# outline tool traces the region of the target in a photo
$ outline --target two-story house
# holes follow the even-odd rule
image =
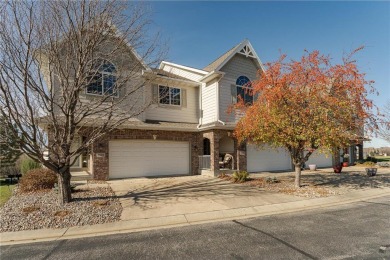
[[[240,170],[246,170],[250,172],[292,170],[292,163],[288,152],[281,148],[277,149],[266,146],[262,149],[258,149],[249,143],[239,144],[233,136],[234,127],[240,116],[239,112],[228,113],[229,108],[237,101],[239,95],[248,102],[253,102],[253,96],[247,94],[250,87],[250,82],[256,79],[258,72],[264,69],[262,63],[251,44],[248,40],[244,40],[202,69],[195,68],[163,61],[157,70],[142,70],[142,78],[146,83],[142,92],[144,102],[155,101],[136,121],[126,123],[103,139],[95,142],[88,156],[82,156],[74,168],[86,167],[92,174],[95,179],[107,179],[152,176],[177,175],[218,174],[221,169]],[[320,167],[332,167],[332,157],[314,153],[307,164],[313,163]],[[225,165],[220,162],[224,160],[226,154],[231,155],[230,161]]]

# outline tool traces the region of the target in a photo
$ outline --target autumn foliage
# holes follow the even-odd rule
[[[365,74],[361,72],[353,58],[354,54],[363,48],[359,48],[344,58],[342,63],[333,65],[329,56],[321,55],[318,51],[306,52],[300,60],[285,61],[287,56],[283,55],[275,62],[266,64],[266,70],[260,73],[258,80],[252,82],[253,92],[258,97],[252,106],[248,106],[240,102],[236,105],[236,109],[245,110],[245,116],[238,122],[235,132],[236,137],[241,141],[245,140],[260,146],[266,143],[276,147],[284,147],[289,151],[296,169],[296,186],[300,186],[300,166],[307,160],[314,150],[319,149],[324,151],[337,147],[344,147],[349,145],[350,141],[361,138],[363,134],[363,125],[368,120],[373,121],[374,117],[372,113],[373,103],[367,97],[368,92],[374,91],[373,82],[365,79]],[[306,155],[305,151],[309,151]]]

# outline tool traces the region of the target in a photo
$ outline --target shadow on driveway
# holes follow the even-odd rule
[[[263,189],[236,184],[215,178],[200,176],[186,176],[184,177],[175,177],[148,179],[134,179],[116,180],[108,182],[123,205],[122,219],[126,219],[147,218],[151,217],[193,213],[245,207],[258,206],[269,204],[294,201],[304,199],[287,195],[264,191]]]

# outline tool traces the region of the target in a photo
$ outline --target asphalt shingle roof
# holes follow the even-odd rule
[[[202,69],[209,72],[210,72],[214,70],[226,60],[236,49],[242,42],[241,42],[223,54],[211,63],[204,68]]]

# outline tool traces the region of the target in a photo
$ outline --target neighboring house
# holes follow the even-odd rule
[[[281,148],[276,149],[266,146],[260,150],[250,144],[239,144],[233,136],[235,125],[240,116],[237,112],[230,113],[226,111],[236,102],[239,95],[249,103],[253,102],[253,97],[247,94],[247,89],[251,89],[250,82],[256,79],[258,72],[264,69],[258,56],[248,40],[244,40],[211,63],[203,69],[199,69],[163,61],[157,69],[153,70],[147,69],[143,70],[139,80],[146,82],[143,89],[142,98],[146,103],[152,100],[158,100],[152,105],[133,122],[126,123],[103,139],[95,142],[89,154],[83,155],[73,167],[74,170],[84,169],[89,171],[95,179],[107,179],[150,176],[177,175],[218,174],[221,170],[219,164],[224,158],[227,153],[233,157],[224,167],[236,170],[247,170],[247,172],[292,170],[292,163],[288,152]],[[316,163],[318,167],[332,167],[332,157],[314,153],[309,160],[308,164]],[[86,96],[99,94],[100,89],[95,86],[88,86],[86,90]],[[355,157],[355,146],[351,146],[349,151],[352,164]],[[117,69],[110,64],[106,73],[110,77],[110,71]],[[115,81],[115,77],[109,79]]]

